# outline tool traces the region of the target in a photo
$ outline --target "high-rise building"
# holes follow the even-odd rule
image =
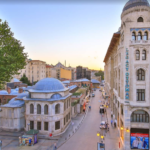
[[[124,7],[121,16],[121,28],[116,32],[113,35],[109,46],[104,60],[105,64],[105,92],[110,96],[110,100],[111,108],[113,112],[114,116],[117,121],[117,124],[124,147],[125,150],[136,149],[149,149],[150,122],[150,58],[150,23],[150,6],[147,0],[129,0]]]

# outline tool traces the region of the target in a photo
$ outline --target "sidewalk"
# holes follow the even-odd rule
[[[105,149],[117,150],[125,150],[123,148],[123,147],[120,137],[119,132],[117,126],[115,129],[112,125],[111,127],[111,109],[109,108],[107,108],[107,117],[109,125],[109,132],[107,132],[106,137],[107,140],[109,141],[105,141],[109,143],[105,145],[107,146],[105,147],[109,147]],[[110,141],[114,143],[115,146],[114,149],[113,149],[111,144],[109,144]],[[120,149],[119,148],[119,141],[120,143]]]

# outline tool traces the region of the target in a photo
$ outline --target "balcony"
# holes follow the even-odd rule
[[[150,40],[130,40],[130,45],[143,44],[150,44]]]

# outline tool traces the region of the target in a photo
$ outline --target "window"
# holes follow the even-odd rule
[[[48,105],[45,105],[44,108],[44,114],[48,114]]]
[[[142,40],[142,33],[140,31],[138,34],[138,41]]]
[[[136,40],[136,36],[135,32],[132,32],[132,40]]]
[[[70,111],[69,114],[68,118],[70,119]]]
[[[145,89],[137,89],[137,101],[145,101]]]
[[[55,114],[59,114],[60,112],[60,104],[56,104],[55,109]]]
[[[30,114],[34,114],[34,108],[33,104],[30,104]]]
[[[61,129],[60,128],[60,121],[56,121],[58,122],[55,122],[55,130]]]
[[[65,117],[64,119],[64,126],[65,124]]]
[[[41,130],[41,122],[37,122],[37,130]]]
[[[146,60],[146,50],[143,50],[142,53],[142,60]]]
[[[143,22],[144,21],[142,17],[139,17],[137,21],[138,22]]]
[[[66,115],[66,122],[68,122],[68,115]]]
[[[136,60],[140,60],[140,51],[138,50],[136,50]]]
[[[121,113],[123,116],[123,106],[121,104]]]
[[[34,121],[30,121],[30,129],[34,129]]]
[[[147,30],[144,34],[144,40],[148,40],[148,33]]]
[[[44,130],[48,131],[48,122],[44,122]]]
[[[64,102],[64,112],[66,109],[66,102]]]
[[[137,72],[137,80],[141,80],[144,81],[145,79],[145,71],[143,69],[139,69]]]
[[[143,110],[137,110],[133,112],[131,116],[131,122],[143,122],[148,123],[149,121],[149,116],[147,112]]]
[[[37,114],[41,114],[41,105],[39,103],[37,106]]]

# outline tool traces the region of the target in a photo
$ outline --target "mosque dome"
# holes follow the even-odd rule
[[[1,90],[0,93],[0,95],[7,95],[9,93],[7,91],[3,90]]]
[[[41,91],[45,92],[43,91],[58,91],[65,90],[66,89],[63,83],[57,79],[53,78],[45,78],[43,79],[38,82],[37,82],[33,88],[33,90]]]
[[[123,12],[128,9],[133,7],[140,6],[148,6],[149,7],[150,6],[148,1],[146,0],[129,0],[126,4],[123,9]]]

